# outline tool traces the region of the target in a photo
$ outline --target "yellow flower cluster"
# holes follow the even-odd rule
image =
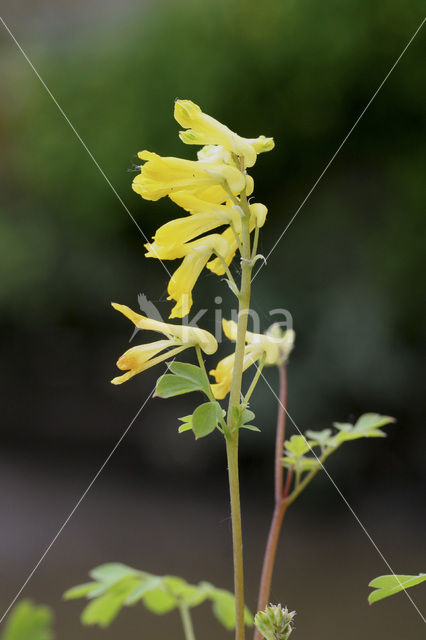
[[[138,155],[144,162],[133,182],[133,189],[146,200],[157,200],[167,195],[189,214],[165,224],[157,230],[152,243],[148,243],[146,256],[163,260],[183,259],[182,263],[172,276],[168,288],[169,300],[175,301],[170,317],[185,317],[189,312],[193,303],[192,290],[205,266],[217,275],[223,275],[236,253],[241,235],[241,210],[239,206],[239,198],[242,193],[248,196],[253,192],[253,179],[246,172],[246,168],[254,165],[258,154],[274,148],[273,139],[263,136],[253,139],[243,138],[201,110],[199,106],[188,100],[176,100],[174,113],[176,121],[187,130],[179,134],[182,141],[187,144],[204,145],[197,155],[198,159],[194,161],[171,157],[163,157],[148,151],[142,151]],[[254,203],[250,205],[250,228],[261,227],[265,221],[267,210],[263,204]],[[220,233],[209,233],[225,225],[225,230]]]
[[[188,100],[176,100],[174,112],[175,119],[185,130],[179,133],[180,139],[187,144],[201,145],[196,161],[170,157],[163,157],[146,150],[138,154],[143,163],[133,182],[133,189],[145,199],[155,201],[167,196],[187,213],[183,216],[175,219],[161,226],[156,232],[151,243],[146,244],[147,257],[163,260],[183,259],[181,264],[171,277],[168,287],[169,300],[175,301],[170,317],[182,318],[189,314],[193,302],[192,291],[198,278],[205,267],[219,276],[225,274],[242,241],[242,216],[249,216],[248,224],[250,232],[263,226],[268,210],[262,203],[250,203],[245,213],[240,205],[242,196],[250,196],[254,188],[253,178],[247,174],[246,169],[254,165],[258,154],[274,148],[274,139],[263,136],[251,139],[240,136],[201,110],[199,106]],[[138,373],[167,359],[190,347],[200,347],[207,355],[217,351],[217,341],[209,332],[193,327],[163,323],[141,316],[125,306],[113,303],[113,307],[130,319],[138,328],[162,333],[166,338],[130,348],[118,359],[117,366],[126,373],[113,379],[112,384],[121,384]],[[248,333],[244,369],[265,356],[268,362],[278,358],[277,346],[265,336]],[[212,386],[216,398],[224,398],[230,389],[234,356],[230,356],[220,362],[212,373],[217,381]],[[236,323],[224,322],[225,334],[235,340]]]
[[[247,331],[245,339],[246,343],[244,354],[243,367],[243,372],[256,362],[263,361],[265,365],[277,365],[281,362],[286,361],[294,345],[295,336],[294,331],[290,329],[282,333],[274,324],[265,334],[258,334]],[[219,362],[215,370],[211,370],[210,373],[215,379],[216,383],[211,385],[212,391],[216,399],[224,399],[230,390],[235,359],[235,353],[226,357]],[[228,339],[235,341],[237,337],[237,323],[223,319],[222,323],[224,332]]]

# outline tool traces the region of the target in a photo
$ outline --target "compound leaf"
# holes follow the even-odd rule
[[[421,573],[416,576],[414,575],[388,575],[380,576],[372,580],[369,584],[369,586],[375,588],[368,596],[369,605],[395,594],[401,591],[419,584],[426,581],[426,574]]]

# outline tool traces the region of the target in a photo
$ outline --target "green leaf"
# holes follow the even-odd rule
[[[89,603],[83,611],[81,618],[82,623],[88,626],[93,625],[97,625],[103,628],[108,627],[118,614],[125,603],[127,598],[140,583],[140,579],[136,576],[125,576],[113,584],[101,595]]]
[[[137,573],[136,570],[124,564],[120,563],[107,563],[99,566],[90,571],[89,575],[95,580],[102,582],[112,583],[116,582],[124,577]]]
[[[233,594],[225,590],[213,588],[210,597],[213,602],[213,612],[216,617],[227,630],[234,630],[236,625],[235,604],[235,598]],[[245,607],[244,614],[244,621],[247,626],[253,626],[253,616],[247,607]]]
[[[334,426],[339,429],[339,433],[333,439],[336,445],[338,445],[346,441],[359,439],[361,438],[382,437],[386,437],[386,433],[381,430],[380,427],[395,422],[394,418],[374,413],[368,413],[361,416],[353,426],[346,423],[334,423]]]
[[[217,402],[206,402],[199,406],[194,412],[192,418],[192,428],[197,439],[208,435],[213,432],[223,415],[223,410]]]
[[[395,423],[395,418],[389,416],[385,416],[375,413],[366,413],[361,416],[357,421],[354,426],[354,430],[363,432],[367,432],[373,429],[377,429],[381,427],[391,423]]]
[[[99,586],[97,582],[91,582],[80,585],[76,586],[66,591],[63,596],[65,600],[77,599],[85,596],[89,596],[92,592],[97,590]]]
[[[143,598],[143,602],[146,608],[156,615],[162,615],[171,611],[177,607],[178,602],[176,598],[165,590],[164,586],[162,583],[161,585],[146,593]]]
[[[163,579],[163,583],[168,592],[170,592],[177,599],[192,607],[202,603],[208,596],[208,593],[203,585],[199,585],[197,586],[191,585],[181,578],[174,576],[165,576]]]
[[[157,576],[148,575],[147,578],[139,582],[139,584],[130,592],[125,601],[125,604],[131,606],[137,602],[143,599],[146,593],[154,589],[159,586],[162,582],[162,578]]]
[[[242,428],[257,432],[258,432],[262,431],[257,427],[253,425],[244,424],[239,428]]]
[[[426,581],[426,574],[421,573],[416,576],[412,575],[386,575],[375,578],[368,584],[375,589],[369,594],[368,599],[369,603],[371,604],[395,594],[401,591],[419,584]]]
[[[194,607],[209,599],[215,607],[216,616],[229,628],[235,627],[235,602],[233,594],[205,582],[195,585],[190,584],[180,577],[174,576],[157,576],[131,568],[119,563],[105,564],[93,570],[90,575],[99,577],[98,582],[78,586],[67,591],[66,595],[68,599],[80,597],[84,597],[90,601],[82,613],[82,622],[86,625],[97,625],[101,627],[107,627],[116,617],[124,606],[132,606],[139,602],[143,603],[146,608],[157,615],[162,615],[176,608],[183,602],[189,607]],[[250,611],[245,609],[245,619],[247,624],[252,624],[253,618]],[[34,640],[46,640],[43,638]]]
[[[170,374],[165,374],[158,379],[156,389],[154,395],[163,398],[168,398],[196,391],[200,391],[203,389],[198,385],[186,378]]]
[[[317,444],[323,448],[328,445],[332,432],[332,430],[328,428],[321,431],[316,431],[310,430],[306,431],[306,436]]]
[[[188,415],[178,419],[183,422],[183,424],[179,426],[178,431],[180,433],[182,433],[192,429],[192,414]]]
[[[248,409],[244,409],[241,414],[241,422],[243,425],[252,422],[255,418],[255,413]]]
[[[53,640],[54,636],[52,631],[53,615],[49,607],[33,605],[31,601],[23,600],[14,606],[7,619],[5,629],[1,640]]]
[[[350,423],[347,423],[333,422],[333,426],[340,431],[351,431],[353,427],[354,426]]]
[[[290,440],[285,442],[285,449],[287,453],[293,454],[291,457],[299,458],[305,453],[311,450],[312,443],[307,441],[303,435],[293,435]]]
[[[184,378],[196,385],[198,389],[203,391],[208,396],[210,392],[210,385],[205,373],[199,366],[175,361],[168,364],[168,367],[171,372],[179,377]]]

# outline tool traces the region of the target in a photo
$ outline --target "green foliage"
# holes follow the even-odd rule
[[[242,428],[258,432],[260,432],[260,429],[250,424],[255,418],[255,413],[247,408],[239,407],[233,407],[233,411],[234,421],[237,427],[238,428]]]
[[[217,401],[211,401],[202,404],[197,407],[192,415],[185,416],[179,419],[184,423],[178,428],[179,434],[189,430],[193,430],[196,439],[207,436],[215,430],[218,426],[225,413]]]
[[[52,629],[53,619],[53,615],[51,609],[42,605],[40,606],[34,605],[28,600],[24,600],[15,605],[7,619],[5,629],[0,640],[53,640],[54,636]]]
[[[94,581],[68,589],[63,598],[70,600],[86,597],[90,601],[82,613],[81,620],[84,625],[96,625],[103,628],[108,627],[124,607],[132,606],[141,602],[148,610],[157,615],[162,615],[184,606],[191,608],[199,605],[206,601],[211,601],[213,613],[226,629],[235,629],[235,596],[226,590],[216,588],[208,582],[202,582],[197,585],[191,585],[181,578],[174,576],[156,576],[146,572],[140,571],[119,563],[110,563],[93,569],[90,574]],[[252,615],[246,607],[245,614],[246,624],[251,626],[253,622]]]
[[[379,427],[395,422],[395,420],[388,416],[384,416],[374,413],[368,413],[361,416],[354,425],[347,423],[340,423],[336,422],[332,425],[340,431],[330,442],[334,441],[337,445],[349,440],[353,440],[366,437],[386,437],[386,434]]]
[[[155,395],[162,398],[168,398],[196,391],[200,391],[209,396],[210,392],[210,388],[205,374],[200,367],[192,364],[177,362],[168,363],[169,370],[173,373],[163,375],[158,379],[156,388]]]
[[[325,459],[345,442],[362,438],[374,438],[387,436],[380,428],[395,422],[394,418],[374,413],[362,414],[355,424],[334,422],[335,432],[328,428],[321,431],[308,430],[305,435],[310,439],[308,440],[302,435],[293,435],[284,445],[284,452],[283,465],[288,468],[294,468],[298,480],[303,472],[319,470]],[[314,452],[315,447],[319,448],[318,453]]]
[[[371,604],[419,584],[426,581],[426,574],[421,573],[416,576],[414,575],[386,575],[375,578],[369,584],[369,586],[375,589],[369,594],[368,599],[369,604]]]
[[[208,402],[201,405],[196,408],[192,416],[192,428],[196,438],[204,437],[215,430],[224,413],[218,402],[212,401],[213,402]]]

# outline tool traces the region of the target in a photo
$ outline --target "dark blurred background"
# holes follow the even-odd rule
[[[133,2],[23,2],[5,2],[2,16],[148,238],[177,211],[166,202],[148,203],[130,190],[137,151],[146,148],[165,154],[192,157],[196,150],[180,144],[172,113],[174,97],[188,98],[244,136],[274,135],[277,149],[260,157],[254,171],[256,198],[270,207],[260,249],[266,255],[424,16],[423,0],[400,1],[228,0]],[[108,382],[116,373],[115,360],[127,347],[132,330],[127,321],[108,306],[112,299],[136,308],[141,291],[167,316],[167,277],[159,262],[145,260],[141,235],[8,34],[2,26],[0,134],[2,147],[0,240],[2,357],[1,536],[1,605],[4,610],[152,388],[160,368],[115,389]],[[425,311],[423,293],[426,113],[425,73],[426,33],[421,31],[255,281],[252,301],[267,329],[270,309],[283,307],[291,311],[298,340],[289,367],[289,411],[300,428],[322,428],[372,410],[397,417],[387,439],[348,444],[327,468],[394,570],[403,574],[424,570],[425,495],[423,402]],[[190,396],[174,401],[150,401],[23,593],[56,609],[58,639],[182,637],[176,615],[156,619],[140,608],[123,613],[107,632],[81,628],[78,618],[82,603],[61,603],[61,592],[85,579],[89,569],[105,561],[121,561],[152,572],[179,574],[194,582],[204,579],[232,589],[230,524],[223,443],[218,435],[195,443],[189,434],[177,435],[177,417],[188,413],[196,400]],[[296,638],[418,640],[424,623],[403,594],[369,609],[366,602],[368,580],[389,570],[328,480],[320,477],[288,515],[280,547],[272,598],[298,610]],[[262,434],[244,432],[241,444],[241,472],[249,605],[255,607],[258,577],[272,505],[272,472],[275,400],[262,382],[252,402]],[[196,307],[212,309],[203,326],[213,330],[213,296],[222,295],[226,311],[232,302],[224,283],[205,272],[195,290]],[[203,606],[194,616],[204,640],[227,636]],[[419,587],[410,594],[423,609],[426,589]],[[268,380],[277,388],[275,372],[267,371]]]

